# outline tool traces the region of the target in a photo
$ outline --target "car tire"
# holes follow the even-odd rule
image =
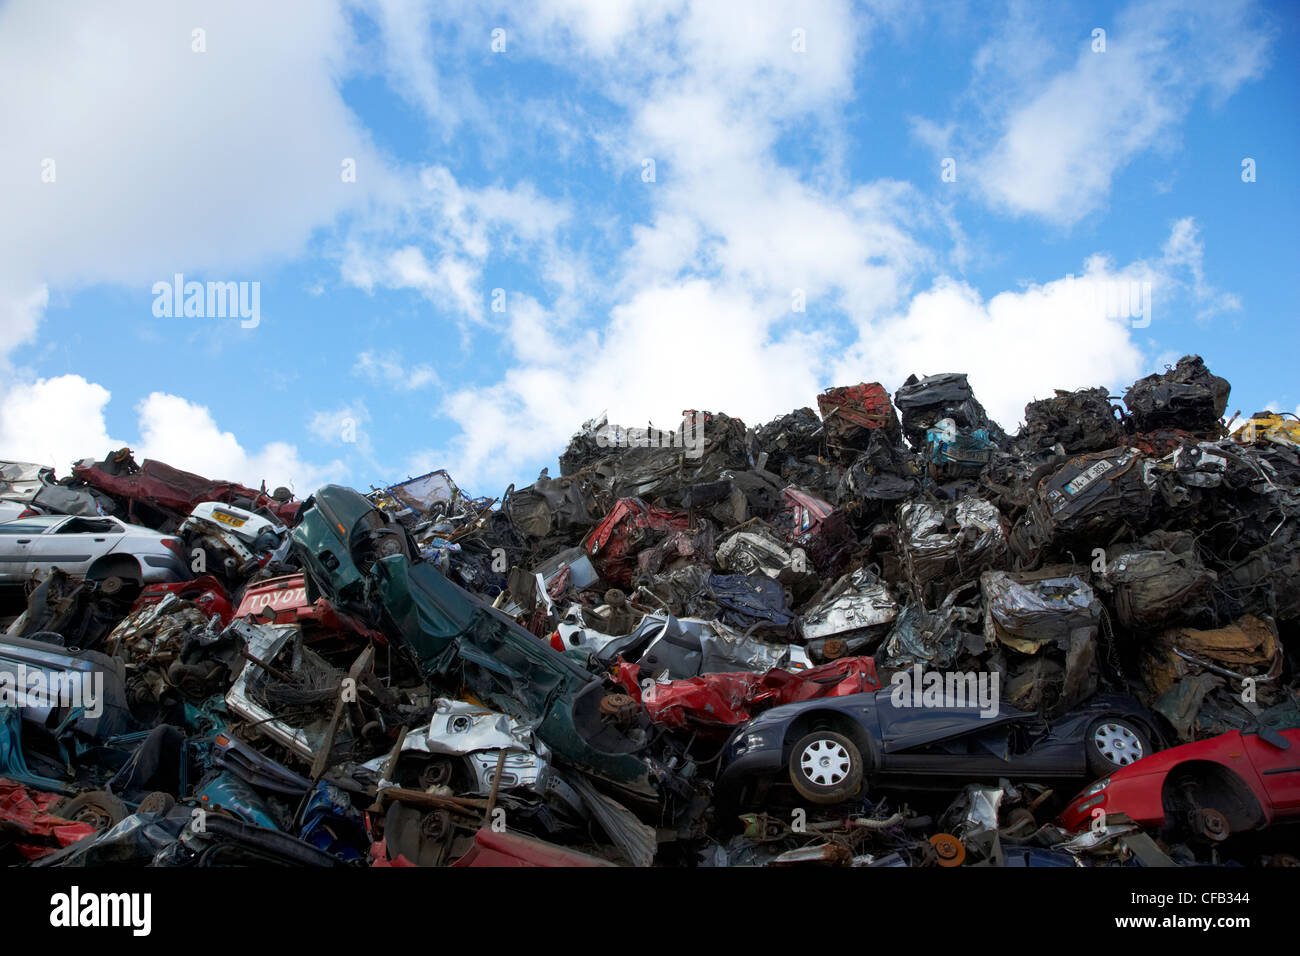
[[[107,830],[129,816],[129,810],[119,798],[106,791],[90,791],[62,801],[53,808],[54,815],[64,819],[90,823],[98,829]]]
[[[154,813],[165,815],[176,805],[176,800],[172,795],[163,791],[155,791],[148,794],[138,805],[137,812],[142,813]]]
[[[1136,722],[1128,718],[1111,716],[1099,719],[1090,725],[1086,734],[1084,744],[1089,772],[1096,778],[1107,776],[1152,752],[1152,746],[1148,733]]]
[[[792,748],[788,762],[788,772],[795,790],[808,801],[821,805],[842,803],[855,797],[861,789],[864,769],[862,756],[856,744],[844,735],[828,730],[819,730],[803,736]]]

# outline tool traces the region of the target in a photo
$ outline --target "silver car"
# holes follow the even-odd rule
[[[56,567],[73,576],[105,581],[116,577],[118,585],[129,582],[140,584],[186,580],[190,576],[184,561],[185,547],[180,538],[108,517],[96,516],[37,515],[0,523],[0,582],[11,583],[26,581],[34,572]]]

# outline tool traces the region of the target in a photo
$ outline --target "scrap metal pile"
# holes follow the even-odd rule
[[[1190,356],[1114,398],[1098,387],[1031,402],[1014,436],[989,419],[962,373],[912,376],[892,397],[876,382],[828,389],[816,403],[754,428],[723,413],[688,411],[676,432],[587,423],[559,458],[559,473],[490,500],[467,497],[443,471],[365,493],[327,485],[306,500],[203,478],[121,452],[78,464],[62,482],[43,466],[0,462],[0,571],[16,599],[0,654],[0,854],[33,866],[287,864],[330,866],[849,865],[853,866],[1298,864],[1295,829],[1280,825],[1300,816],[1300,529],[1300,423],[1262,412],[1229,434],[1228,383]]]

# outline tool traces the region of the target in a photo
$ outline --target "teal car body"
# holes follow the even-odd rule
[[[481,703],[534,725],[534,733],[551,749],[553,759],[612,784],[630,796],[652,800],[657,794],[655,767],[637,752],[645,749],[649,734],[644,726],[621,729],[602,718],[600,706],[606,691],[605,681],[442,575],[431,563],[410,559],[414,549],[405,543],[394,548],[390,537],[403,531],[359,493],[339,486],[326,486],[305,503],[292,534],[294,547],[316,587],[331,601],[362,612],[412,655],[423,676],[437,678],[450,687],[462,686]]]

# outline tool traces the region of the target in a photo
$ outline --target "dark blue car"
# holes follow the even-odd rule
[[[1157,719],[1129,696],[1100,694],[1053,722],[1000,702],[983,712],[979,706],[901,706],[887,688],[878,692],[820,699],[775,707],[740,727],[726,743],[717,779],[719,792],[740,805],[763,801],[773,784],[790,783],[801,797],[815,804],[833,804],[856,798],[865,786],[905,789],[956,789],[975,780],[1075,781],[1098,778],[1130,764],[1163,744]]]

